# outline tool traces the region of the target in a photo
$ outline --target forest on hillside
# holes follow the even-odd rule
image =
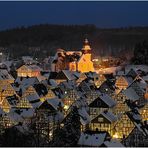
[[[42,25],[37,25],[26,27],[21,27],[0,31],[0,49],[10,53],[10,57],[20,57],[24,55],[30,55],[40,57],[45,57],[50,55],[54,55],[54,54],[59,47],[65,50],[80,50],[83,45],[83,41],[86,36],[89,40],[92,48],[93,55],[106,55],[123,56],[123,54],[127,54],[125,55],[130,56],[135,52],[133,52],[136,44],[148,39],[148,27],[136,27],[116,28],[112,28],[108,29],[102,28],[98,28],[94,25],[60,25],[40,24]]]

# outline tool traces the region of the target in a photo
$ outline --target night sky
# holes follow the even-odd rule
[[[109,27],[109,28],[114,27],[140,26],[148,26],[148,2],[98,2],[69,2],[32,2],[23,2],[19,1],[21,2],[0,2],[0,30],[21,26],[26,26],[31,25],[48,23],[51,24],[94,24],[98,27],[104,28]]]

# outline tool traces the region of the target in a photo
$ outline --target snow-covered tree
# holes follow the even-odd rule
[[[81,123],[80,122],[80,118],[77,107],[74,106],[71,111],[64,120],[64,126],[61,128],[55,130],[55,132],[53,140],[51,145],[54,146],[76,146],[80,136],[81,132],[80,127]]]

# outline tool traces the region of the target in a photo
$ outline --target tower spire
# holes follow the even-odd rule
[[[89,42],[87,38],[85,38],[82,50],[83,53],[90,53],[91,49],[90,44],[89,46]]]

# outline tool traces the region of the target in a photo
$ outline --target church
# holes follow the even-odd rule
[[[90,72],[90,71],[94,72],[94,68],[93,63],[91,59],[91,48],[89,44],[88,39],[85,39],[83,47],[81,50],[82,51],[66,51],[62,49],[58,49],[58,50],[52,62],[51,68],[52,72],[58,72],[62,70],[66,70],[82,72],[82,73],[85,72]]]

